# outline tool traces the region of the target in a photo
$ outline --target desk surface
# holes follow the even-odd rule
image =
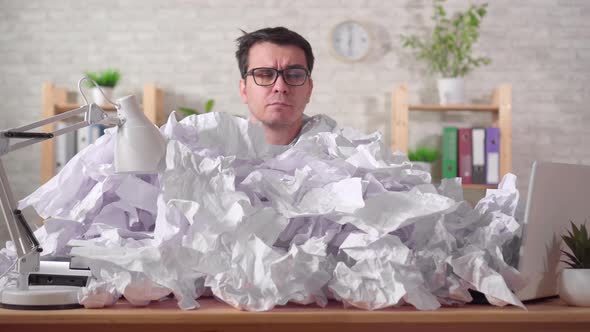
[[[469,305],[461,307],[444,307],[434,311],[419,311],[410,306],[406,306],[375,311],[366,311],[354,309],[344,309],[340,303],[331,303],[326,307],[289,305],[284,307],[278,307],[269,312],[251,312],[239,311],[211,298],[198,300],[202,307],[196,310],[184,311],[178,309],[174,300],[157,303],[153,303],[148,307],[141,308],[133,307],[125,301],[121,301],[112,307],[101,309],[84,309],[45,311],[24,311],[0,309],[0,331],[17,331],[28,330],[43,325],[43,331],[68,331],[87,332],[104,330],[113,331],[165,331],[169,329],[199,331],[292,331],[323,331],[335,329],[339,331],[367,330],[376,331],[427,331],[431,330],[446,331],[476,330],[480,332],[489,331],[590,331],[590,308],[568,307],[557,298],[527,305],[527,311],[513,306],[501,308],[488,305]]]

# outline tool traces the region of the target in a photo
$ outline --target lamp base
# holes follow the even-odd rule
[[[28,290],[20,290],[13,288],[6,288],[1,292],[0,305],[4,308],[22,310],[45,310],[70,309],[82,307],[78,301],[78,291],[82,288],[73,286],[29,286]]]

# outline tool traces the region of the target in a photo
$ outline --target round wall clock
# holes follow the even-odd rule
[[[368,28],[359,22],[352,20],[347,20],[336,25],[333,29],[330,36],[330,43],[332,50],[339,59],[352,62],[361,60],[367,56],[371,48],[372,37]]]

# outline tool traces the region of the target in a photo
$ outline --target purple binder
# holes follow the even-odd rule
[[[500,133],[499,128],[491,127],[487,127],[485,136],[486,144],[486,184],[498,184],[500,180],[499,168],[500,164],[499,155],[499,147]]]

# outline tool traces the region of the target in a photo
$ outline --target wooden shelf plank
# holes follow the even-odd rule
[[[498,112],[499,110],[499,106],[490,104],[489,105],[483,104],[472,104],[450,105],[424,104],[419,104],[415,105],[409,105],[409,110],[420,111],[475,111]]]
[[[462,187],[464,189],[473,189],[477,190],[488,189],[497,189],[497,185],[479,184],[463,184]],[[439,182],[433,183],[436,187],[440,186],[442,184]]]
[[[497,185],[479,184],[464,184],[462,185],[463,189],[497,189]]]
[[[60,103],[55,105],[55,113],[54,115],[60,114],[71,110],[76,109],[82,106],[81,104],[71,103]],[[103,110],[108,111],[116,111],[116,108],[112,105],[99,105]]]

